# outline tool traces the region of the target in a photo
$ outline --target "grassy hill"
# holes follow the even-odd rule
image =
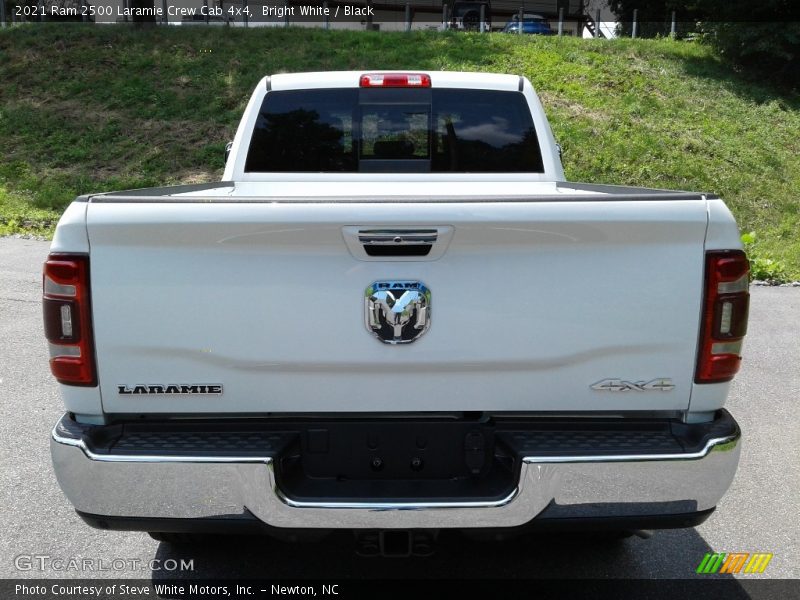
[[[606,41],[472,34],[348,32],[315,30],[182,27],[140,29],[73,24],[17,27],[0,31],[0,234],[18,231],[49,232],[60,211],[76,194],[102,190],[212,180],[221,176],[224,143],[230,139],[253,86],[263,75],[282,71],[392,68],[510,72],[527,75],[538,90],[564,154],[567,177],[573,180],[708,191],[724,196],[744,231],[757,231],[753,252],[783,261],[790,276],[800,279],[800,95],[736,76],[709,48],[694,43],[665,40],[626,40]]]

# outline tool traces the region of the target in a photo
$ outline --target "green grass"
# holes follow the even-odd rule
[[[230,139],[253,86],[265,74],[286,71],[344,69],[439,69],[520,73],[529,77],[537,88],[563,151],[567,177],[574,180],[706,191],[721,194],[735,214],[743,231],[757,231],[754,247],[760,255],[783,261],[791,277],[800,279],[800,95],[739,77],[706,46],[667,40],[589,40],[425,32],[411,34],[312,30],[181,27],[139,29],[75,24],[11,28],[0,31],[0,233],[25,227],[23,220],[47,222],[77,194],[109,189],[214,180],[222,174],[224,143]]]
[[[59,211],[37,208],[34,203],[35,199],[30,193],[10,192],[0,184],[0,236],[12,234],[31,234],[40,236],[51,237],[60,214]]]

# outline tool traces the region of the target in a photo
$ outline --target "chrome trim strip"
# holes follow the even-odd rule
[[[58,443],[80,448],[90,460],[105,462],[177,462],[200,463],[260,463],[269,464],[273,462],[272,457],[234,456],[194,456],[172,455],[126,455],[98,454],[89,449],[82,439],[68,438],[57,434],[58,423],[52,430],[52,439]],[[724,437],[710,439],[702,449],[693,453],[648,454],[632,455],[594,455],[572,456],[527,456],[522,459],[525,464],[545,463],[624,462],[662,461],[683,460],[694,460],[704,458],[717,446],[726,444],[738,440],[740,435],[736,434]]]
[[[536,463],[563,463],[624,462],[671,461],[677,460],[682,461],[703,459],[718,446],[733,442],[740,438],[738,434],[724,437],[710,439],[702,449],[693,453],[649,454],[631,455],[611,455],[557,456],[531,456],[523,458],[523,462],[531,464]]]
[[[654,511],[663,510],[663,504],[679,502],[699,511],[714,507],[730,485],[738,463],[740,432],[709,440],[699,452],[679,454],[581,456],[530,456],[523,458],[518,485],[506,497],[488,501],[446,502],[323,502],[297,501],[284,494],[276,480],[272,456],[195,456],[99,454],[90,450],[81,438],[60,434],[58,424],[53,428],[51,447],[56,475],[65,494],[78,510],[98,515],[167,518],[195,518],[249,514],[274,527],[313,528],[404,528],[425,527],[444,528],[513,527],[529,522],[548,506],[556,504],[561,512],[575,511],[577,517],[587,505],[640,515],[643,506],[652,506]]]
[[[433,228],[427,229],[359,229],[358,234],[359,240],[363,243],[396,243],[411,242],[416,243],[423,242],[432,243],[436,241],[438,237],[438,229]]]
[[[350,509],[370,511],[415,510],[486,508],[499,508],[511,504],[520,494],[520,486],[515,487],[513,491],[503,498],[495,501],[451,502],[319,502],[297,501],[287,497],[276,484],[273,490],[280,501],[291,508],[336,510],[341,509]]]
[[[92,451],[81,438],[64,437],[57,433],[58,423],[54,427],[51,434],[53,441],[65,445],[80,448],[89,460],[101,462],[166,463],[180,462],[185,463],[255,463],[268,464],[272,462],[272,457],[234,456],[196,456],[174,455],[135,455],[99,454]]]

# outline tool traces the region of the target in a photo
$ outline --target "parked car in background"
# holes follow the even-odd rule
[[[524,14],[522,22],[522,34],[554,35],[555,33],[551,28],[549,22],[545,18],[540,15],[536,15]],[[518,15],[509,20],[501,31],[505,33],[519,33],[520,24]]]

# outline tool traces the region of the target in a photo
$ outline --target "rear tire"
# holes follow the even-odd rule
[[[589,535],[594,539],[601,541],[605,541],[609,542],[620,541],[630,538],[636,535],[636,532],[629,530],[609,530],[607,531],[601,531],[593,532]]]
[[[194,545],[205,543],[209,540],[210,536],[196,533],[182,532],[148,532],[149,536],[156,541],[166,543],[177,546]]]

